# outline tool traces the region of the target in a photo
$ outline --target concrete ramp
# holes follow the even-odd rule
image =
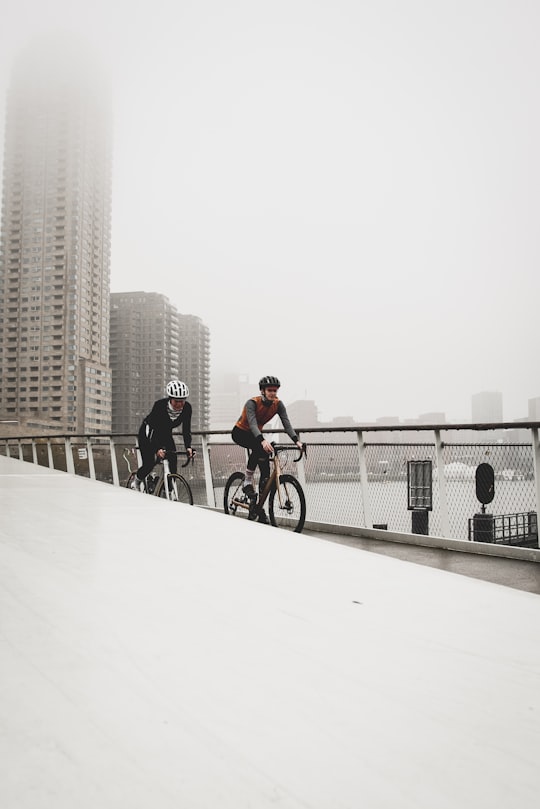
[[[540,596],[181,505],[2,457],[0,461],[0,806],[4,809],[347,809],[537,809],[540,794]]]

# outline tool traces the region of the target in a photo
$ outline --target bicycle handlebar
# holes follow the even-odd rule
[[[192,457],[188,456],[186,462],[181,465],[182,468],[188,466],[190,462],[193,463],[195,458],[196,450],[192,450]],[[170,451],[166,451],[166,455],[170,456],[174,455],[178,456],[188,454],[184,451],[176,451],[174,452]]]
[[[300,451],[296,445],[286,444],[278,444],[274,442],[271,442],[275,453],[279,453],[279,452],[296,450],[299,452],[298,457],[294,459],[295,464],[299,462],[303,455],[307,456],[307,446],[304,442],[301,450]]]

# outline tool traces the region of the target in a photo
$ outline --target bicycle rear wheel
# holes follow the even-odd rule
[[[129,476],[126,483],[126,488],[131,489],[132,487],[132,483],[136,475],[136,472],[132,472]],[[144,485],[144,493],[148,492],[147,491],[146,483],[146,479],[145,478]]]
[[[193,495],[190,487],[187,481],[180,474],[168,474],[169,494],[169,499],[175,502],[179,502],[193,506]],[[161,480],[155,495],[166,500],[167,496],[164,480]]]
[[[236,472],[231,475],[227,481],[224,493],[224,513],[246,519],[250,519],[250,499],[243,492],[243,485],[245,477],[244,473]]]
[[[306,515],[306,504],[303,490],[297,479],[291,475],[280,475],[279,487],[273,486],[269,496],[269,512],[270,520],[273,526],[283,528],[295,532],[301,532],[304,526]]]

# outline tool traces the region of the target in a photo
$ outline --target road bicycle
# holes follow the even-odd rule
[[[143,492],[168,500],[193,505],[194,501],[191,488],[187,480],[181,475],[177,473],[171,473],[168,456],[174,455],[179,456],[187,453],[178,451],[174,452],[168,451],[163,459],[157,459],[154,468],[145,479],[143,483]],[[131,470],[131,463],[125,452],[135,452],[135,450],[124,450],[123,456],[130,473],[125,487],[130,488],[137,471]],[[186,462],[182,464],[182,468],[193,462],[195,453],[190,457],[188,456]]]
[[[282,473],[287,463],[286,453],[299,450],[295,445],[280,445],[273,443],[273,454],[268,458],[273,464],[273,469],[258,499],[249,497],[243,490],[245,475],[241,472],[234,472],[227,481],[224,493],[224,510],[226,514],[254,521],[267,522],[264,506],[267,499],[270,522],[273,526],[287,529],[298,533],[302,531],[306,516],[306,505],[305,496],[301,485],[294,475]],[[296,463],[307,453],[305,443],[298,456],[292,460]]]

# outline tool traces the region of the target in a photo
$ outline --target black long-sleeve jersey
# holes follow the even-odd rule
[[[155,402],[150,413],[144,419],[139,432],[151,445],[152,449],[156,451],[161,448],[169,448],[173,442],[172,431],[182,425],[183,440],[186,450],[190,448],[192,439],[191,430],[192,407],[189,402],[185,401],[183,408],[176,419],[170,419],[168,408],[168,399],[164,398]]]

